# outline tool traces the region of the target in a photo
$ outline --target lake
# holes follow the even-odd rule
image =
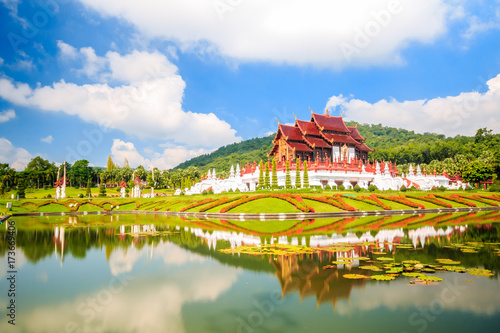
[[[498,278],[500,261],[500,213],[492,212],[323,219],[299,221],[237,221],[190,219],[149,214],[121,215],[35,217],[14,217],[0,225],[0,303],[2,310],[0,332],[333,332],[497,332],[500,324],[500,284]],[[8,323],[9,296],[8,237],[9,224],[15,226],[15,327]],[[369,279],[375,275],[387,277],[389,281]]]

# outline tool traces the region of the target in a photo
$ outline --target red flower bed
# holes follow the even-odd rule
[[[180,209],[180,212],[183,212],[192,208],[207,204],[208,203],[215,201],[217,200],[212,198],[208,198],[201,201],[196,202],[189,205]]]
[[[353,197],[349,196],[349,198],[360,202],[366,203],[377,206],[385,210],[392,210],[392,208],[386,204],[379,200],[375,194],[373,194],[369,197],[361,196],[357,197]]]
[[[422,200],[440,206],[447,208],[452,208],[452,205],[448,203],[442,202],[444,201],[438,200],[433,194],[429,194],[426,196],[407,196],[414,199]]]
[[[289,194],[263,194],[250,197],[244,197],[221,209],[220,213],[225,213],[241,205],[249,202],[254,200],[268,198],[275,198],[287,201],[288,202],[298,209],[303,212],[314,212],[314,210],[303,202],[300,202],[295,199]]]
[[[470,207],[474,207],[478,206],[474,203],[467,201],[463,199],[458,195],[454,194],[446,196],[444,195],[436,195],[436,197],[442,198],[448,200],[462,204],[466,205]]]
[[[222,198],[217,200],[212,203],[211,204],[204,207],[202,207],[197,211],[200,212],[204,212],[209,210],[220,205],[222,205],[230,202],[235,201],[239,199],[238,197],[229,198],[225,197]],[[247,197],[247,195],[243,195],[242,197]]]
[[[489,196],[485,195],[479,196],[480,195],[475,195],[472,197],[484,198],[482,199],[487,199],[495,201],[500,201],[500,197],[494,196],[495,195]],[[486,202],[485,202],[484,203],[490,204],[488,205],[498,206],[492,203]]]
[[[303,198],[310,200],[316,201],[331,205],[343,210],[351,211],[355,211],[357,210],[353,207],[345,203],[341,197],[340,194],[337,194],[332,197],[322,197],[308,196],[304,195]]]
[[[406,205],[413,208],[420,209],[425,209],[425,206],[424,206],[420,204],[409,200],[404,196],[397,197],[393,196],[390,196],[384,199],[388,200]]]

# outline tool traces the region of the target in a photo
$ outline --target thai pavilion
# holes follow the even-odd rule
[[[279,124],[272,148],[269,154],[279,161],[300,159],[301,161],[316,162],[340,162],[349,161],[352,159],[362,161],[365,165],[368,160],[368,153],[374,151],[364,143],[367,140],[361,136],[356,126],[352,127],[346,126],[341,116],[339,117],[329,116],[328,109],[325,115],[312,113],[310,121],[305,121],[296,119],[293,126]]]

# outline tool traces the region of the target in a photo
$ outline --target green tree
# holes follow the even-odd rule
[[[300,162],[299,158],[296,159],[295,174],[295,188],[297,188],[297,189],[302,187],[300,172]]]
[[[265,164],[265,176],[264,187],[265,189],[269,189],[270,187],[270,181],[269,168],[269,164],[267,161]]]
[[[78,182],[79,183],[79,187],[82,187],[82,183],[87,181],[88,178],[89,180],[90,174],[90,167],[88,166],[89,162],[88,160],[79,160],[75,162],[71,168],[71,173],[70,171],[69,177],[72,181],[74,183]]]
[[[290,173],[290,164],[288,160],[286,162],[286,169],[285,184],[285,188],[287,189],[291,189],[292,187],[292,185]]]
[[[124,161],[123,167],[126,168],[130,168],[129,163],[127,158],[125,156]]]
[[[106,197],[106,186],[104,182],[101,182],[100,187],[100,192],[99,196],[102,197]]]
[[[25,179],[23,178],[19,178],[18,181],[17,190],[16,195],[21,199],[25,198]]]
[[[257,189],[262,189],[264,186],[264,167],[263,162],[264,161],[260,160],[259,169],[259,179]]]
[[[113,170],[115,167],[115,165],[111,157],[111,155],[108,155],[107,166],[106,170],[109,171]]]
[[[147,179],[147,172],[143,166],[141,165],[139,165],[135,170],[135,176],[144,181],[145,180]]]
[[[91,196],[91,184],[90,177],[87,181],[86,196],[89,197]]]
[[[479,160],[475,160],[469,164],[464,168],[462,176],[465,181],[471,183],[475,184],[488,180],[492,178],[494,173],[493,167],[484,163]]]
[[[271,188],[274,189],[278,189],[278,183],[277,170],[277,166],[276,159],[273,159],[272,162],[272,183]]]
[[[307,161],[304,161],[303,164],[304,167],[303,172],[303,187],[305,188],[309,188],[309,180],[308,176]]]

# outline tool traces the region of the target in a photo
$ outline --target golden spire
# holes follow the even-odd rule
[[[343,110],[341,114],[341,117],[343,117],[343,115],[345,112],[345,110]]]
[[[327,107],[325,114],[328,116],[329,116],[329,111]]]
[[[357,128],[358,122],[355,124],[355,128]]]
[[[295,119],[296,121],[297,119],[297,118],[295,114],[293,112],[293,115]]]
[[[311,107],[309,107],[310,110],[313,115],[313,111]]]
[[[279,126],[280,123],[278,119],[276,117],[276,120]]]

